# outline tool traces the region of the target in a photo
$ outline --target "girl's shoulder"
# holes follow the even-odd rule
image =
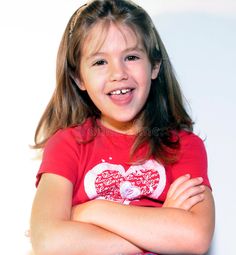
[[[178,132],[179,139],[181,146],[204,146],[204,140],[198,135],[191,131],[183,130],[182,130]]]
[[[91,119],[86,119],[83,123],[74,125],[69,127],[60,129],[55,132],[48,140],[46,144],[51,143],[56,143],[60,142],[66,143],[70,143],[87,140],[91,139],[95,131],[94,132],[95,128],[93,126]]]
[[[178,133],[179,137],[180,148],[178,156],[178,160],[172,165],[167,167],[171,174],[172,182],[177,179],[177,178],[186,174],[190,174],[192,178],[199,177],[199,176],[203,177],[203,184],[211,188],[208,176],[208,165],[207,152],[205,146],[205,141],[198,135],[192,132],[183,130]]]
[[[207,153],[205,145],[205,141],[198,135],[192,132],[186,131],[185,130],[179,132],[179,141],[180,145],[179,158],[181,160],[190,161],[195,160],[203,162],[207,162]]]

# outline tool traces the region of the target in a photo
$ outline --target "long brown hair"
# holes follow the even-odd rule
[[[59,49],[57,59],[56,88],[48,105],[39,122],[35,135],[35,144],[34,148],[43,148],[46,142],[57,130],[80,124],[84,122],[89,116],[94,120],[100,117],[100,112],[90,99],[86,91],[81,91],[73,78],[80,76],[80,64],[81,50],[86,38],[95,24],[102,21],[107,24],[106,21],[124,25],[131,28],[142,42],[147,52],[150,62],[153,68],[157,63],[161,63],[161,68],[158,77],[152,81],[150,93],[143,110],[142,118],[143,122],[143,130],[138,135],[132,150],[134,153],[143,143],[148,142],[150,149],[146,157],[154,156],[159,160],[163,162],[173,162],[175,159],[176,151],[179,147],[178,135],[173,135],[182,129],[192,131],[193,123],[184,106],[182,93],[167,53],[162,41],[149,15],[142,8],[131,1],[125,0],[93,0],[81,7],[74,13],[69,21],[62,38]],[[92,123],[96,126],[96,120]]]

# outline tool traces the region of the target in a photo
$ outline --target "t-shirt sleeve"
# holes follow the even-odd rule
[[[78,145],[76,141],[72,135],[68,130],[59,130],[47,141],[44,150],[41,164],[38,172],[36,178],[36,186],[37,186],[43,173],[50,173],[59,175],[66,178],[74,184],[75,184],[77,178],[78,156]]]
[[[181,135],[180,136],[180,149],[179,160],[172,166],[171,170],[172,178],[172,182],[179,177],[186,174],[190,174],[192,178],[198,177],[202,177],[203,179],[203,184],[211,188],[211,187],[208,176],[208,170],[207,155],[205,147],[203,142],[201,138],[200,138],[196,135],[192,133],[183,132],[185,133]]]

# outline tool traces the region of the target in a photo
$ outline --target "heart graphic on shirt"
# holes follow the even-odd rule
[[[110,200],[115,201],[119,201],[124,200],[128,201],[138,199],[143,196],[152,198],[157,199],[163,191],[165,186],[166,180],[165,170],[163,166],[154,160],[147,160],[144,164],[138,165],[132,165],[126,172],[122,165],[111,164],[106,162],[98,164],[89,171],[88,172],[85,177],[84,182],[85,191],[90,199],[95,199],[97,198]]]

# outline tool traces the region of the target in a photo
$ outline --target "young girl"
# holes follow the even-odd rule
[[[93,0],[78,9],[68,23],[59,48],[57,63],[57,87],[39,123],[35,137],[35,148],[44,148],[43,158],[37,177],[37,191],[33,205],[31,220],[31,239],[35,255],[122,254],[203,254],[209,248],[214,228],[214,205],[207,173],[207,163],[206,154],[202,140],[192,133],[192,121],[184,107],[180,89],[164,46],[148,14],[139,6],[128,0]]]

